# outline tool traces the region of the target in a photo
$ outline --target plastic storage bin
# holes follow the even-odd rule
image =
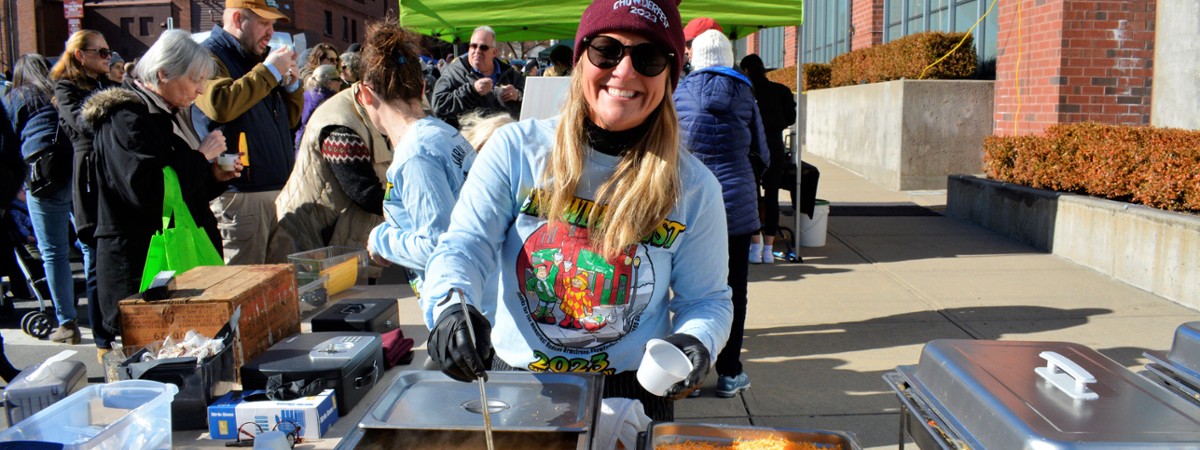
[[[236,380],[233,346],[230,342],[221,352],[204,360],[198,364],[195,357],[161,359],[149,362],[139,362],[146,349],[135,353],[121,365],[120,375],[122,379],[152,380],[175,385],[180,388],[171,405],[172,423],[175,430],[202,429],[207,428],[207,407],[215,399],[229,392]]]
[[[16,441],[30,441],[62,444],[64,449],[171,449],[171,402],[178,390],[174,385],[144,380],[126,380],[103,385],[91,385],[50,406],[8,429],[0,432],[0,449],[21,447]]]
[[[288,261],[296,266],[296,274],[298,286],[304,286],[318,279],[324,274],[330,277],[325,285],[329,295],[333,295],[353,285],[367,283],[367,270],[369,263],[369,255],[365,249],[341,246],[331,246],[304,252],[296,253],[288,256]],[[349,259],[357,259],[357,263],[348,263]]]

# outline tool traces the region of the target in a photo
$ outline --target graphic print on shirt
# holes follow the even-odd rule
[[[544,343],[563,352],[573,353],[599,351],[608,343],[618,340],[636,327],[641,313],[647,308],[655,286],[653,262],[647,253],[652,247],[669,248],[686,228],[677,222],[667,221],[640,244],[629,246],[613,258],[606,259],[589,243],[588,230],[584,225],[593,202],[578,197],[562,222],[548,223],[538,217],[539,207],[536,192],[523,207],[521,220],[534,220],[542,222],[524,241],[522,251],[516,262],[516,270],[525,312]]]

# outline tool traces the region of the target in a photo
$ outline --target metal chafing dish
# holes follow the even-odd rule
[[[720,445],[730,445],[739,439],[749,440],[760,439],[777,436],[799,444],[810,444],[823,449],[858,450],[862,448],[849,433],[833,431],[756,427],[690,423],[654,422],[647,431],[643,447],[647,450],[652,450],[661,445],[688,442],[696,442]]]
[[[479,390],[476,384],[456,381],[437,371],[407,371],[401,373],[368,411],[358,426],[339,443],[337,449],[384,449],[407,448],[434,449],[485,449]],[[489,371],[486,390],[497,449],[525,449],[536,443],[539,449],[589,449],[603,389],[603,377],[595,374],[575,374]]]
[[[1144,367],[1156,380],[1165,384],[1168,388],[1182,397],[1200,406],[1200,322],[1191,322],[1180,325],[1176,330],[1170,352],[1154,351],[1143,352],[1145,356],[1152,361]]]
[[[900,444],[902,449],[906,432],[921,449],[1112,449],[1200,449],[1200,409],[1088,347],[1072,343],[968,340],[937,340],[927,343],[916,366],[901,366],[883,376],[899,396],[901,404]]]

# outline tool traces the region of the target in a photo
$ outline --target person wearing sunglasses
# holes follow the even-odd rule
[[[718,381],[715,393],[718,397],[729,398],[750,387],[749,378],[742,369],[740,357],[747,304],[747,282],[751,237],[760,227],[757,205],[757,180],[771,159],[750,79],[733,68],[734,60],[731,42],[718,30],[709,30],[701,33],[692,41],[691,62],[694,70],[683,79],[673,98],[678,108],[682,136],[687,148],[713,172],[722,185],[729,252],[727,281],[731,289],[734,315],[730,337],[716,361]]]
[[[729,334],[733,313],[726,281],[728,260],[725,215],[720,183],[705,166],[681,146],[676,111],[670,95],[678,80],[683,58],[683,38],[675,0],[594,0],[582,14],[574,45],[574,67],[560,117],[523,121],[498,129],[479,152],[448,226],[427,266],[421,306],[431,331],[428,346],[432,362],[451,378],[467,382],[481,376],[485,370],[576,371],[605,374],[604,396],[636,398],[653,420],[673,420],[674,402],[699,386]],[[666,340],[687,355],[693,367],[686,378],[659,395],[646,391],[636,377],[648,339]],[[477,344],[472,346],[464,330],[473,326]],[[459,291],[468,305],[459,305]]]
[[[483,115],[506,111],[515,118],[519,116],[525,80],[521,72],[502,62],[497,58],[496,35],[492,27],[482,26],[475,29],[471,36],[467,54],[447,65],[434,87],[432,105],[435,115],[455,128],[459,128],[458,117],[473,111]]]
[[[86,276],[86,294],[89,299],[97,298],[96,251],[96,241],[94,236],[97,220],[96,180],[88,175],[95,163],[93,148],[93,130],[82,122],[82,110],[84,103],[93,93],[115,86],[105,75],[108,71],[111,54],[104,36],[95,30],[79,30],[68,39],[63,53],[50,72],[50,78],[55,81],[54,94],[59,116],[59,125],[73,145],[72,205],[77,235],[82,247]],[[110,313],[112,318],[116,316],[116,311],[101,311],[100,302],[88,301],[88,311],[98,352],[98,360],[110,350],[111,344],[119,334],[119,322],[102,319]]]

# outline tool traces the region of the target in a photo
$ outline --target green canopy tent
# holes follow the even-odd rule
[[[399,0],[401,25],[449,42],[457,43],[468,42],[475,27],[486,25],[496,30],[496,42],[557,39],[572,40],[578,27],[580,16],[591,0]],[[803,0],[682,0],[679,7],[683,24],[696,17],[710,17],[717,21],[731,39],[742,38],[763,28],[801,25],[803,20]],[[794,205],[796,209],[794,228],[798,233],[800,222],[799,205]],[[794,161],[799,169],[801,153],[798,147],[794,154]],[[796,193],[800,193],[800,170],[797,170]],[[801,86],[800,77],[801,71],[797,70],[797,86]],[[800,55],[797,51],[796,67],[800,66]],[[799,146],[800,138],[796,134],[793,141]],[[798,105],[797,118],[801,116]]]

